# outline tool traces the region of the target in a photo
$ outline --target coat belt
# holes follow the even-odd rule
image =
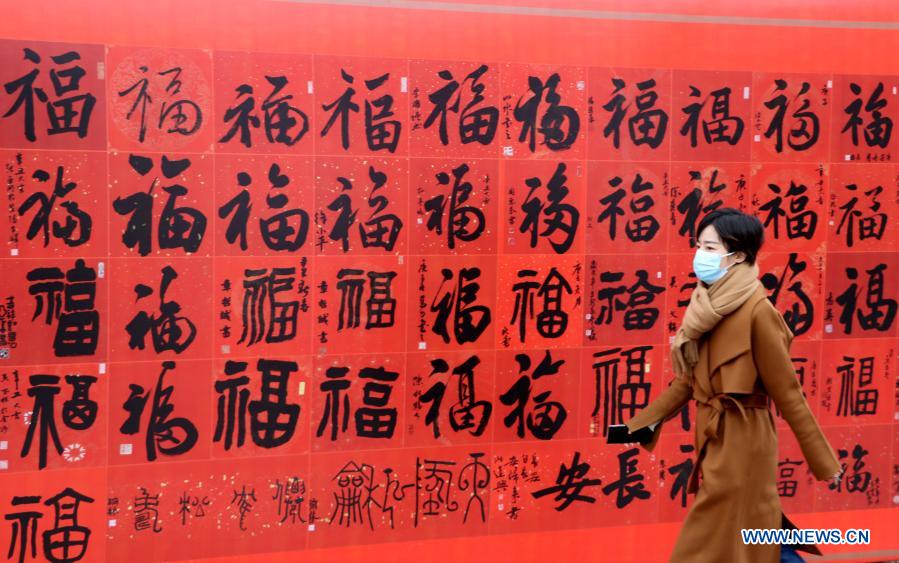
[[[694,493],[698,491],[699,478],[699,468],[706,451],[705,446],[709,439],[718,439],[721,417],[726,408],[736,408],[740,413],[743,419],[748,422],[745,408],[768,408],[768,395],[761,393],[756,393],[740,395],[733,395],[725,393],[720,393],[705,401],[697,399],[697,407],[701,405],[712,409],[702,434],[696,462],[689,479],[688,492]]]

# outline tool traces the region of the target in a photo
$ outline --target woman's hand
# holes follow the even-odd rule
[[[841,470],[836,473],[831,479],[833,487],[838,487],[840,483],[843,472],[844,474],[845,468],[841,468]]]

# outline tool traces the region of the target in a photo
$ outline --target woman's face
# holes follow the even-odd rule
[[[725,255],[729,253],[719,236],[713,225],[709,225],[700,233],[697,239],[698,248],[705,251],[721,255]],[[726,268],[745,260],[745,254],[740,251],[728,256],[724,256],[721,261],[721,268]]]

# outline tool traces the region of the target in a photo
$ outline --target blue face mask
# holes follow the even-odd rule
[[[708,284],[712,284],[722,278],[728,270],[720,267],[721,262],[724,257],[734,254],[733,252],[723,255],[697,249],[694,259],[693,264],[694,271],[698,279]]]

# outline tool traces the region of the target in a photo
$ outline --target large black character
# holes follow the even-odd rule
[[[653,328],[660,315],[660,311],[658,307],[653,306],[656,296],[664,292],[664,286],[657,286],[648,282],[649,276],[647,270],[641,269],[634,272],[637,280],[632,286],[628,287],[624,285],[611,285],[622,281],[624,276],[623,272],[601,272],[600,277],[600,282],[607,285],[596,293],[598,301],[605,301],[601,307],[600,312],[594,322],[598,325],[611,325],[614,320],[616,311],[624,311],[623,325],[626,330],[648,330]],[[628,294],[627,300],[617,297],[624,294]]]
[[[52,563],[73,563],[81,560],[87,552],[91,529],[78,523],[78,511],[80,503],[93,503],[93,499],[71,488],[66,488],[59,493],[45,500],[43,504],[54,508],[54,523],[52,528],[45,531],[41,535],[43,556]],[[11,559],[18,548],[19,553],[18,562],[23,563],[29,551],[31,560],[37,557],[37,544],[36,537],[39,519],[44,517],[43,513],[33,509],[29,510],[16,509],[21,511],[5,515],[5,520],[13,522],[9,549],[7,557]],[[41,496],[12,496],[11,506],[26,508],[22,505],[36,505],[41,501]]]
[[[486,429],[492,413],[493,406],[489,401],[477,400],[475,392],[475,368],[482,362],[477,355],[472,355],[463,362],[452,369],[451,377],[456,376],[458,380],[456,388],[457,402],[450,407],[449,413],[450,427],[456,432],[466,430],[473,436],[481,436]],[[420,396],[419,401],[424,404],[431,403],[425,418],[425,425],[431,425],[435,438],[439,438],[441,434],[439,424],[440,410],[446,391],[447,385],[437,380],[427,391]],[[429,377],[450,372],[450,366],[445,360],[437,358],[431,361],[432,371]]]
[[[837,234],[845,233],[846,243],[849,248],[853,247],[857,238],[859,242],[872,238],[880,241],[886,229],[889,218],[887,214],[881,211],[882,203],[877,199],[884,191],[883,187],[879,185],[862,192],[870,201],[870,205],[866,207],[866,212],[858,208],[860,198],[854,194],[860,190],[857,184],[848,184],[846,188],[853,196],[839,208],[844,211],[837,228]]]
[[[784,123],[787,109],[801,98],[800,107],[794,109],[790,115],[793,120],[787,136],[787,145],[792,149],[798,152],[806,151],[818,141],[820,133],[820,120],[814,112],[809,110],[811,103],[807,96],[811,85],[807,82],[803,82],[799,92],[790,101],[784,93],[787,88],[787,82],[782,79],[775,79],[775,96],[763,103],[769,109],[774,110],[771,120],[764,134],[767,139],[775,135],[775,149],[777,153],[783,153]]]
[[[799,259],[798,253],[791,253],[787,263],[779,277],[772,273],[766,273],[761,278],[761,282],[768,292],[772,304],[777,305],[782,292],[792,292],[796,297],[789,310],[783,313],[784,319],[795,336],[801,336],[810,330],[814,317],[814,304],[802,287],[802,281],[796,278],[808,268],[808,262]],[[784,286],[789,281],[789,286]]]
[[[546,187],[548,205],[535,196],[535,192],[543,185],[539,177],[526,178],[525,183],[530,189],[522,206],[525,218],[519,228],[520,233],[530,232],[530,238],[529,243],[531,248],[536,248],[540,236],[548,239],[554,251],[558,254],[563,254],[571,248],[577,232],[580,214],[576,207],[564,201],[569,194],[565,173],[567,166],[563,163],[559,163],[556,168]],[[552,236],[558,231],[562,234],[561,240],[553,240]],[[541,218],[545,227],[541,230]]]
[[[36,205],[38,207],[26,233],[28,240],[32,240],[41,232],[43,236],[43,246],[47,247],[49,243],[51,220],[52,215],[57,206],[63,207],[67,213],[64,224],[57,220],[52,221],[52,236],[61,239],[67,247],[77,247],[89,241],[92,230],[92,219],[90,215],[79,208],[78,203],[73,201],[63,201],[78,185],[74,182],[63,182],[64,166],[58,166],[56,173],[55,186],[49,198],[44,192],[34,192],[17,210],[18,215],[22,217]],[[32,177],[39,182],[44,183],[50,179],[50,175],[46,170],[39,169],[34,172]]]
[[[700,216],[720,208],[724,203],[721,198],[722,192],[728,187],[724,182],[717,183],[719,169],[714,169],[709,178],[708,190],[703,190],[700,185],[702,180],[702,172],[697,170],[690,170],[689,174],[694,186],[677,204],[676,210],[683,217],[683,221],[678,231],[679,236],[688,237],[691,246],[695,245],[697,234],[696,229]]]
[[[444,195],[438,195],[425,202],[425,210],[429,215],[427,222],[427,229],[441,236],[445,227],[447,238],[448,249],[455,249],[457,239],[464,242],[471,242],[478,239],[486,228],[486,218],[484,212],[479,208],[469,205],[464,205],[472,196],[474,189],[471,183],[462,179],[469,170],[469,166],[465,162],[452,170],[453,180],[449,199]],[[439,172],[436,176],[438,186],[450,186],[450,176],[445,172]]]
[[[94,355],[99,340],[100,326],[99,312],[95,308],[97,275],[94,269],[86,266],[84,260],[77,259],[74,267],[65,272],[55,267],[37,268],[28,272],[25,278],[30,282],[29,293],[35,297],[36,305],[33,321],[45,310],[45,324],[50,325],[56,320],[57,326],[53,344],[54,354],[59,357]]]
[[[25,75],[4,85],[5,92],[10,95],[20,90],[18,97],[3,117],[12,117],[21,107],[23,111],[25,137],[31,142],[36,142],[35,123],[35,96],[40,103],[45,104],[50,125],[46,132],[49,136],[73,132],[80,138],[86,137],[89,130],[91,114],[96,102],[96,97],[90,93],[78,94],[81,80],[86,74],[84,68],[77,63],[65,68],[55,68],[49,73],[55,99],[51,99],[44,88],[34,86],[41,70],[35,68]],[[65,65],[81,60],[80,54],[74,50],[50,58],[57,65]],[[24,59],[36,65],[41,63],[41,55],[30,49],[24,48]]]
[[[203,120],[202,111],[197,103],[185,98],[169,103],[170,99],[163,102],[158,115],[157,129],[162,130],[166,120],[171,120],[171,125],[165,132],[189,136],[194,134],[200,129]],[[119,97],[126,97],[136,90],[134,102],[126,115],[126,119],[130,120],[136,111],[140,108],[140,129],[138,137],[139,142],[143,143],[146,137],[147,123],[147,106],[153,103],[153,98],[150,94],[150,80],[144,76],[128,88],[117,93]],[[164,89],[166,94],[171,98],[179,94],[183,83],[179,80],[182,70],[179,66],[156,73],[158,77],[172,75],[170,80]],[[143,65],[137,68],[145,76],[149,68]]]
[[[387,370],[382,367],[365,367],[359,370],[358,379],[372,379],[363,385],[363,407],[357,408],[354,415],[356,433],[359,437],[389,439],[394,435],[397,421],[397,408],[388,406],[393,389],[392,383],[399,379],[399,373]],[[334,366],[326,370],[326,380],[320,384],[320,390],[328,394],[323,415],[316,432],[316,437],[321,437],[328,425],[332,426],[330,437],[331,441],[336,441],[339,432],[347,432],[350,413],[350,404],[348,395],[344,393],[341,407],[341,393],[349,389],[351,382],[345,378],[349,372],[349,368]]]
[[[161,187],[168,195],[160,219],[157,231],[159,249],[182,248],[185,252],[192,253],[197,252],[204,237],[208,220],[201,211],[188,207],[175,207],[177,198],[186,196],[188,192],[187,188],[179,184]],[[148,192],[138,192],[124,198],[118,197],[113,201],[113,208],[119,214],[125,216],[131,214],[121,240],[127,247],[132,249],[136,246],[141,256],[147,256],[152,250],[153,191],[160,180],[157,176],[152,181]],[[161,161],[161,171],[166,179],[175,178],[192,165],[190,159],[170,160],[163,154]],[[131,154],[129,158],[129,164],[133,170],[142,176],[147,175],[152,169],[154,164],[151,158]]]
[[[140,532],[150,530],[154,533],[160,533],[163,529],[160,524],[159,519],[159,512],[160,494],[151,495],[146,488],[140,486],[141,494],[134,497],[133,505],[134,523],[134,530]]]
[[[674,476],[674,478],[669,495],[670,499],[673,500],[680,494],[679,503],[682,508],[687,507],[687,498],[689,479],[693,471],[694,465],[693,459],[689,454],[696,449],[692,444],[681,444],[679,447],[680,452],[687,455],[684,461],[668,468],[668,473]]]
[[[396,150],[400,141],[402,125],[400,121],[388,119],[394,115],[393,108],[393,96],[386,94],[373,100],[365,99],[365,131],[368,148],[372,151],[385,150],[393,154]],[[343,94],[331,103],[321,105],[325,111],[333,111],[319,136],[325,137],[339,118],[340,124],[341,143],[344,150],[349,149],[349,122],[350,112],[358,113],[360,108],[353,100],[356,90],[352,87],[355,78],[341,68],[341,77],[349,85]],[[364,82],[368,91],[373,92],[388,82],[390,74],[386,73],[378,77]]]
[[[658,99],[658,93],[654,90],[656,86],[655,80],[651,78],[636,84],[639,93],[634,100],[637,110],[628,120],[628,132],[632,142],[636,147],[645,144],[653,149],[658,148],[664,140],[669,117],[663,109],[654,107]],[[606,104],[601,107],[612,114],[603,130],[603,137],[612,136],[613,146],[617,149],[620,145],[620,131],[621,125],[631,106],[625,104],[627,99],[621,92],[626,86],[625,80],[615,77],[611,79],[614,88],[612,96]]]
[[[386,185],[388,179],[386,174],[370,166],[368,175],[373,185],[368,196],[368,205],[371,211],[366,221],[357,225],[362,248],[382,248],[388,252],[393,250],[403,226],[403,221],[398,215],[384,212],[390,204],[388,197],[382,194],[375,194]],[[338,177],[342,193],[328,205],[328,210],[339,213],[327,237],[332,241],[340,241],[344,253],[349,251],[351,229],[359,211],[352,208],[352,202],[347,192],[353,189],[352,181],[343,177]],[[320,249],[324,244],[324,237],[319,240]]]
[[[274,448],[286,444],[293,437],[300,412],[300,405],[287,403],[289,376],[299,370],[296,362],[263,359],[259,359],[256,366],[262,375],[260,399],[250,400],[250,391],[246,387],[250,379],[245,374],[247,362],[227,361],[225,365],[226,379],[216,381],[214,387],[219,396],[217,403],[216,424],[213,441],[223,441],[225,450],[229,450],[232,446],[243,447],[246,435],[246,417],[250,415],[250,433],[253,443],[262,448]]]
[[[649,404],[651,384],[646,381],[647,355],[652,346],[638,346],[624,350],[617,348],[599,351],[593,354],[594,362],[592,366],[595,378],[593,408],[590,416],[595,420],[602,409],[601,435],[606,436],[610,425],[623,423]],[[625,365],[625,373],[624,382],[618,380],[622,359]]]
[[[245,519],[247,514],[252,511],[255,502],[257,502],[254,487],[247,491],[246,485],[243,485],[240,492],[233,490],[233,497],[231,501],[232,505],[236,504],[239,515],[239,526],[240,530],[244,531],[248,528],[245,527]]]
[[[282,211],[266,218],[259,218],[259,227],[263,242],[269,249],[276,251],[295,252],[305,244],[308,234],[310,221],[308,212],[298,207]],[[249,191],[245,188],[253,182],[251,176],[246,172],[237,173],[238,184],[243,188],[240,193],[219,208],[218,215],[222,220],[232,215],[225,234],[228,244],[234,244],[236,240],[240,239],[239,245],[242,250],[247,250],[247,229],[252,205]],[[281,191],[286,189],[290,182],[290,178],[286,174],[282,174],[279,164],[274,163],[269,167],[268,178],[271,187],[266,197],[266,204],[269,210],[282,210],[287,206],[289,197]]]
[[[291,292],[294,288],[296,268],[248,269],[244,271],[245,278],[243,282],[244,294],[242,314],[242,332],[238,343],[246,342],[249,347],[264,340],[268,343],[284,342],[295,338],[297,331],[297,323],[300,304],[298,300],[279,301],[277,297],[279,293]]]
[[[38,431],[39,469],[45,469],[47,462],[48,438],[58,454],[63,454],[63,449],[56,426],[55,413],[55,396],[60,393],[59,376],[47,375],[33,375],[29,377],[30,387],[27,394],[35,399],[30,421],[20,456],[24,459],[29,453],[36,434]],[[96,401],[91,400],[89,396],[90,386],[97,381],[97,377],[84,375],[66,375],[65,380],[72,388],[72,398],[64,402],[62,414],[63,424],[74,430],[84,430],[90,428],[96,419],[98,406]]]
[[[793,498],[796,494],[798,486],[798,481],[796,472],[804,463],[800,461],[793,461],[788,458],[786,460],[778,462],[778,478],[777,485],[778,495],[783,498]]]
[[[532,383],[542,377],[558,375],[561,367],[565,364],[565,360],[553,361],[549,350],[546,350],[543,358],[530,375],[526,375],[531,367],[531,358],[527,353],[516,354],[516,360],[519,366],[520,378],[500,398],[503,404],[514,407],[503,420],[506,427],[511,428],[514,424],[518,438],[525,438],[525,424],[533,436],[541,440],[551,440],[561,428],[567,418],[567,411],[561,402],[548,400],[552,392],[548,390],[531,397]],[[526,415],[525,410],[529,401],[533,401],[534,406]]]
[[[653,182],[645,181],[640,173],[636,173],[629,189],[634,197],[630,198],[628,206],[632,214],[637,215],[626,221],[624,231],[630,242],[651,242],[660,229],[660,223],[652,214],[655,203],[651,193],[654,188]],[[617,226],[619,217],[625,218],[629,213],[622,208],[621,204],[628,195],[625,188],[620,187],[623,180],[618,175],[609,180],[609,184],[614,190],[599,201],[604,208],[597,218],[598,223],[608,222],[610,240],[616,240],[618,232]]]
[[[327,237],[332,241],[340,241],[343,252],[348,252],[350,245],[350,237],[351,229],[356,220],[358,210],[354,210],[352,206],[352,201],[350,197],[346,192],[350,191],[353,187],[352,183],[349,179],[342,177],[338,177],[338,181],[341,185],[341,193],[328,205],[328,209],[338,213],[333,225]],[[319,242],[319,248],[322,249],[325,243],[324,237],[320,237]],[[360,233],[365,234],[362,225],[359,225]],[[374,167],[370,167],[370,173],[374,173]]]
[[[462,268],[459,273],[458,280],[448,291],[443,291],[444,286],[452,281],[455,274],[451,269],[446,268],[442,269],[442,279],[440,287],[430,305],[430,311],[436,313],[431,330],[442,338],[445,344],[451,342],[448,325],[452,319],[453,337],[458,344],[476,342],[491,323],[491,310],[485,305],[474,305],[480,285],[477,281],[481,275],[481,269],[476,268]]]
[[[373,184],[367,201],[371,211],[365,223],[359,225],[363,248],[378,247],[388,252],[393,250],[403,225],[402,219],[398,215],[391,213],[384,213],[390,202],[386,196],[378,193],[387,182],[387,176],[382,172],[376,171],[373,166],[369,168],[369,177]]]
[[[639,451],[636,447],[618,454],[619,470],[621,475],[619,479],[605,486],[602,490],[606,496],[616,491],[616,508],[623,509],[636,499],[643,500],[649,499],[651,495],[645,487],[644,476],[637,472],[637,458]]]
[[[875,360],[873,356],[857,358],[858,369],[856,373],[856,358],[852,356],[843,356],[843,363],[837,367],[837,371],[840,375],[840,390],[836,414],[843,417],[856,416],[876,416],[879,396],[879,390],[873,386],[875,371]]]
[[[786,225],[786,235],[789,240],[801,238],[811,241],[816,231],[818,216],[814,211],[808,208],[809,198],[806,194],[808,190],[804,184],[797,184],[791,180],[790,185],[785,194],[780,186],[770,183],[766,186],[773,192],[774,197],[760,206],[759,211],[767,214],[764,220],[764,226],[773,230],[773,237],[779,240],[781,218],[785,219]],[[788,210],[783,209],[782,205],[785,198],[789,201]]]
[[[434,107],[424,124],[424,128],[430,128],[439,117],[438,131],[441,142],[446,147],[449,143],[447,128],[447,112],[459,113],[459,133],[460,141],[463,145],[475,142],[488,146],[494,139],[499,120],[499,109],[491,106],[474,109],[484,101],[483,91],[486,87],[478,81],[488,70],[487,65],[481,65],[466,76],[461,84],[453,78],[452,73],[447,70],[439,71],[438,76],[449,83],[427,96]],[[471,98],[460,111],[460,105],[462,97],[462,86],[469,82]]]
[[[291,148],[304,137],[309,128],[309,118],[303,111],[289,103],[293,98],[292,94],[279,95],[289,82],[284,75],[274,76],[265,75],[265,79],[272,86],[272,90],[264,100],[262,106],[264,130],[268,142],[272,144],[282,144]],[[227,109],[224,115],[225,123],[233,121],[230,128],[218,142],[227,143],[239,132],[239,142],[250,149],[252,145],[251,128],[260,128],[260,118],[254,114],[256,101],[253,95],[253,87],[247,84],[242,84],[235,89],[237,105]]]
[[[397,302],[396,298],[391,295],[391,286],[393,279],[397,276],[397,272],[377,272],[371,271],[366,273],[370,286],[370,294],[366,302],[366,320],[365,329],[380,328],[388,328],[394,326]],[[359,328],[362,310],[361,305],[365,282],[362,276],[364,270],[344,268],[337,273],[338,281],[336,285],[341,294],[338,330],[346,328]]]
[[[561,105],[561,96],[556,90],[561,79],[558,73],[554,73],[544,82],[534,76],[528,76],[529,91],[519,99],[514,110],[514,118],[522,124],[518,142],[527,142],[532,153],[536,148],[536,134],[540,133],[542,137],[541,143],[552,151],[569,150],[578,136],[580,128],[580,117],[572,106]],[[540,105],[545,101],[547,105],[544,110]]]
[[[158,453],[167,456],[177,456],[189,452],[198,440],[198,431],[194,423],[183,417],[170,418],[174,412],[174,406],[171,401],[174,391],[174,385],[163,386],[164,375],[175,368],[177,364],[173,361],[162,362],[162,368],[155,388],[145,434],[147,461],[151,462],[156,460]],[[140,432],[142,416],[150,396],[140,384],[129,384],[130,394],[122,407],[130,414],[120,428],[120,433],[127,435],[134,435]]]
[[[276,501],[278,508],[279,523],[283,524],[290,518],[292,524],[302,523],[305,524],[311,521],[305,518],[303,512],[303,504],[306,499],[307,488],[305,483],[297,476],[286,478],[285,483],[281,483],[280,479],[276,479],[275,484],[275,492],[272,500]]]
[[[828,485],[828,489],[842,492],[844,483],[846,488],[846,493],[857,493],[869,495],[868,486],[871,484],[873,475],[870,471],[861,471],[866,464],[863,458],[871,452],[863,448],[861,444],[856,444],[852,451],[853,464],[852,471],[848,471],[848,465],[842,461],[849,456],[849,450],[838,449],[838,457],[845,472],[845,478],[836,483],[832,482]]]
[[[529,321],[534,318],[535,306],[535,298],[542,298],[542,309],[536,314],[536,327],[538,334],[545,338],[560,338],[568,328],[569,314],[564,310],[563,301],[565,294],[572,294],[573,290],[566,278],[553,266],[541,284],[535,279],[537,271],[528,269],[519,271],[517,276],[521,281],[513,285],[513,290],[516,294],[513,315],[511,325],[517,322],[520,342],[525,342]]]
[[[859,146],[858,129],[866,122],[861,116],[862,109],[869,114],[869,123],[865,125],[863,135],[865,143],[870,147],[887,148],[890,140],[893,126],[892,118],[882,116],[882,111],[887,105],[886,99],[881,98],[884,88],[883,82],[878,82],[865,103],[861,97],[862,87],[854,82],[850,84],[850,89],[854,95],[859,97],[855,99],[844,109],[844,113],[850,116],[840,133],[851,132],[852,145]]]
[[[562,502],[555,507],[555,511],[563,511],[575,501],[581,502],[596,503],[596,498],[582,493],[588,487],[599,486],[602,480],[586,478],[591,467],[589,463],[580,461],[580,452],[575,450],[571,466],[561,465],[556,481],[556,485],[531,493],[533,497],[538,499],[550,494],[555,494],[554,500]]]
[[[865,271],[868,275],[865,298],[866,312],[858,305],[858,297],[861,293],[856,282],[859,276],[858,270],[852,266],[845,269],[847,277],[851,282],[843,293],[836,298],[836,302],[842,309],[838,320],[844,327],[845,335],[851,335],[855,319],[863,331],[875,331],[883,333],[889,333],[897,313],[897,300],[885,296],[886,283],[885,276],[886,264],[881,263]]]
[[[679,133],[684,136],[689,136],[691,146],[696,148],[701,120],[703,136],[706,144],[720,143],[724,142],[734,146],[738,143],[742,135],[744,127],[743,118],[730,115],[730,99],[731,89],[727,86],[712,92],[700,102],[695,102],[686,106],[681,110],[688,116]],[[708,102],[710,96],[712,100],[710,111],[710,121],[702,118],[703,110]],[[689,97],[702,97],[702,91],[691,85]]]
[[[130,337],[128,346],[132,349],[144,350],[147,335],[151,334],[154,350],[158,353],[169,350],[179,354],[188,348],[195,339],[197,332],[196,326],[189,318],[182,316],[177,316],[181,309],[181,305],[174,301],[166,301],[165,296],[171,283],[179,276],[172,266],[165,266],[162,270],[162,278],[159,291],[160,302],[159,307],[160,316],[150,315],[144,311],[139,311],[125,327]],[[135,291],[138,301],[153,294],[153,289],[143,284],[136,284]]]

